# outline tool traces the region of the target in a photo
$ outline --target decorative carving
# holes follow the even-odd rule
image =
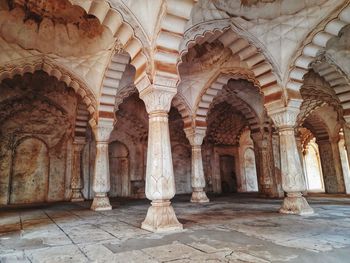
[[[286,108],[282,108],[272,113],[271,111],[269,114],[272,119],[274,123],[279,129],[280,130],[284,128],[293,128],[296,124],[297,117],[300,111],[299,108],[295,108],[290,107]]]
[[[176,93],[176,89],[174,88],[164,88],[154,87],[152,84],[145,89],[140,92],[140,97],[145,103],[146,108],[147,112],[151,115],[154,113],[159,112],[169,112],[171,106],[171,102]]]
[[[101,118],[98,120],[98,124],[92,127],[93,132],[95,136],[95,139],[97,143],[99,142],[104,143],[108,143],[109,139],[111,133],[114,128],[114,120],[108,119],[104,119]]]

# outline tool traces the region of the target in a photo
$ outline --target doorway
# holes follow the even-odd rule
[[[220,158],[220,168],[221,184],[221,188],[223,193],[236,193],[237,191],[237,181],[235,172],[235,168],[234,157],[231,155],[221,155]]]

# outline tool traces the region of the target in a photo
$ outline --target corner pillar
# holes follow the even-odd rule
[[[114,126],[114,120],[110,119],[106,119],[100,120],[98,124],[92,127],[93,132],[95,136],[96,144],[96,151],[95,168],[93,180],[93,185],[94,197],[91,209],[95,211],[104,211],[112,209],[107,193],[109,192],[110,188],[110,181],[109,162],[108,147],[109,139],[110,135],[113,130]]]
[[[282,176],[282,188],[286,193],[286,197],[284,198],[282,206],[279,211],[280,213],[304,215],[313,213],[313,209],[309,205],[306,199],[303,197],[302,192],[306,191],[306,185],[299,154],[297,147],[294,128],[299,111],[299,107],[284,107],[275,110],[269,113],[278,129],[280,137],[281,174]]]
[[[259,186],[259,192],[262,196],[269,197],[274,197],[278,196],[277,189],[274,178],[274,164],[272,144],[272,138],[260,133],[255,133],[251,135],[254,143],[254,149],[256,162],[257,174]]]
[[[147,159],[146,178],[145,189],[146,197],[152,201],[145,219],[142,223],[141,228],[153,232],[164,232],[176,230],[180,230],[184,227],[178,221],[170,201],[175,196],[175,185],[171,149],[168,120],[168,113],[170,109],[172,99],[176,93],[176,88],[160,86],[150,84],[140,92],[140,97],[145,103],[146,109],[149,115],[149,129],[148,138]]]
[[[345,187],[342,169],[339,149],[338,145],[339,137],[334,138],[329,138],[331,139],[326,138],[322,140],[316,140],[319,147],[319,152],[321,161],[322,171],[324,177],[324,181],[326,193],[336,194],[337,193],[345,193]]]
[[[83,150],[86,143],[85,138],[79,139],[81,138],[75,138],[74,142],[73,143],[73,161],[72,168],[71,187],[72,193],[70,201],[75,202],[84,201],[84,198],[81,191],[82,191],[83,187],[83,183],[81,175],[81,156],[82,150]]]
[[[192,193],[191,202],[198,203],[205,203],[210,202],[204,190],[206,184],[204,174],[201,147],[206,132],[206,128],[202,127],[197,127],[195,128],[189,128],[185,129],[186,135],[192,147],[192,155],[191,178],[191,185],[193,190]]]

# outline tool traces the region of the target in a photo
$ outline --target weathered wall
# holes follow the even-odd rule
[[[188,193],[192,193],[191,182],[191,147],[183,129],[184,129],[184,125],[180,114],[175,108],[171,108],[169,115],[169,122],[170,136],[172,151],[172,155],[174,171],[175,183],[176,194]]]
[[[22,77],[17,75],[12,79],[5,79],[0,86],[0,189],[0,204],[15,203],[25,203],[64,200],[67,196],[67,190],[70,182],[66,182],[68,145],[72,140],[72,134],[77,104],[77,99],[73,91],[63,83],[41,71],[37,71],[33,74],[26,74]]]

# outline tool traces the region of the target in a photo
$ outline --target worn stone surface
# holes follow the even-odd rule
[[[89,210],[89,202],[53,204],[49,206],[42,206],[12,209],[8,208],[0,210],[0,262],[125,262],[126,258],[130,262],[284,262],[347,262],[350,255],[350,243],[349,198],[333,197],[314,197],[307,199],[315,210],[315,214],[305,217],[277,214],[280,201],[276,200],[259,199],[248,195],[234,195],[223,197],[210,196],[211,202],[201,206],[188,202],[189,195],[180,196],[173,204],[180,221],[185,226],[183,231],[162,234],[151,233],[139,227],[148,206],[147,202],[124,199],[113,199],[111,203],[115,209],[111,211],[95,212]]]
[[[70,183],[66,181],[67,173],[66,169],[68,161],[69,146],[73,129],[77,99],[72,89],[68,88],[65,84],[50,77],[43,71],[38,71],[33,74],[27,74],[22,77],[17,75],[14,79],[5,79],[0,86],[0,188],[0,204],[15,203],[29,203],[64,200],[66,199],[66,190]]]

